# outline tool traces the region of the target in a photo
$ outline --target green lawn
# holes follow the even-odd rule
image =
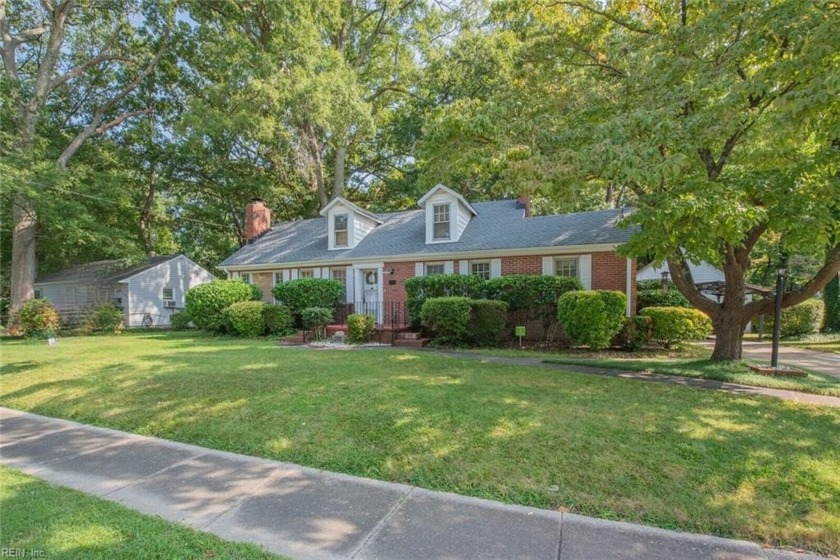
[[[143,515],[117,504],[70,489],[53,486],[9,468],[0,467],[0,510],[2,514],[2,527],[0,531],[0,549],[22,549],[26,558],[72,559],[167,558],[192,559],[259,559],[282,558],[253,545],[228,542],[207,533],[197,531],[151,516]]]
[[[280,348],[271,342],[205,338],[190,334],[132,334],[123,336],[61,339],[54,349],[38,342],[3,342],[0,405],[185,442],[363,476],[550,509],[567,508],[573,512],[835,554],[840,553],[840,409],[812,407],[775,399],[741,396],[703,390],[531,368],[487,364],[425,352],[383,349],[341,351]]]

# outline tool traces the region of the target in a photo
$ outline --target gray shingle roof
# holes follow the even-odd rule
[[[373,229],[354,249],[328,251],[328,226],[326,217],[277,224],[267,233],[251,244],[244,246],[221,263],[220,267],[304,262],[345,262],[355,260],[413,255],[426,256],[465,252],[596,244],[620,244],[626,242],[634,230],[617,228],[622,215],[621,209],[524,218],[522,207],[513,200],[473,203],[478,214],[472,218],[458,241],[450,243],[426,244],[424,210],[420,209],[395,213],[377,214],[384,223]]]
[[[126,260],[120,259],[97,261],[61,270],[41,276],[36,279],[35,284],[48,283],[81,283],[114,282],[128,278],[134,275],[177,257],[179,255],[163,255],[148,258],[138,264],[129,266]]]

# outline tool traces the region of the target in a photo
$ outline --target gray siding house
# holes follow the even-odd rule
[[[125,326],[130,327],[168,327],[171,314],[183,308],[186,291],[193,286],[211,281],[215,278],[205,269],[183,255],[152,256],[141,263],[129,266],[124,260],[109,260],[92,262],[39,277],[34,284],[35,297],[43,297],[51,301],[65,320],[81,320],[90,308],[107,303],[112,303],[123,310]]]

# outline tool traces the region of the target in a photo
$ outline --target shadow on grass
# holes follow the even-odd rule
[[[551,509],[563,507],[584,514],[761,541],[778,546],[797,546],[823,553],[840,553],[840,411],[795,405],[781,401],[529,368],[483,364],[425,353],[398,351],[319,352],[270,348],[265,342],[196,340],[175,339],[159,349],[144,345],[129,358],[121,354],[119,368],[104,363],[75,378],[32,379],[2,396],[3,401],[40,413],[236,452],[358,475]]]

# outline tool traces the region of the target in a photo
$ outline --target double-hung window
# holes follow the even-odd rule
[[[245,283],[250,284],[252,283],[252,275],[249,273],[240,273],[240,280]]]
[[[312,278],[314,278],[314,270],[312,269],[300,269],[299,272],[299,279]]]
[[[470,264],[470,274],[486,280],[490,279],[490,262],[474,262]]]
[[[555,259],[555,275],[578,278],[579,276],[579,261],[577,257],[572,258],[559,258]]]
[[[435,204],[433,207],[433,240],[446,240],[450,239],[450,227],[451,223],[450,216],[450,204]]]
[[[443,263],[439,264],[425,264],[425,275],[427,276],[440,275],[445,273],[445,267]]]
[[[162,293],[162,299],[165,300],[174,300],[174,292],[173,288],[163,288]]]
[[[338,248],[341,247],[348,247],[348,214],[337,214],[333,216],[334,234],[334,247]]]

